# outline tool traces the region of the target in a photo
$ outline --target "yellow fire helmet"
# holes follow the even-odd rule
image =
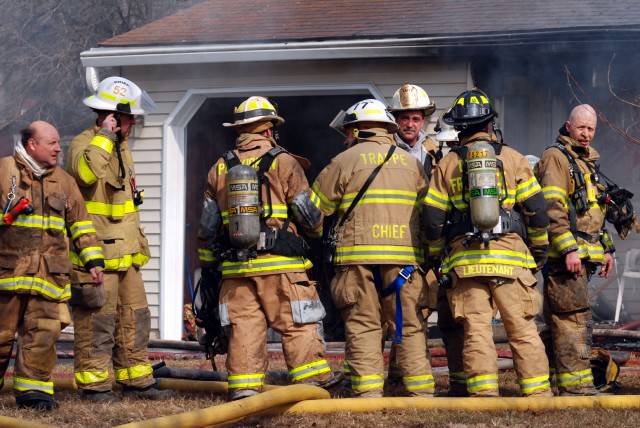
[[[620,385],[617,381],[620,369],[618,364],[612,357],[609,352],[601,348],[591,348],[589,356],[593,378],[593,382],[596,389],[601,392],[614,392],[620,388]]]
[[[399,89],[394,94],[391,107],[389,107],[389,111],[393,113],[398,113],[404,111],[419,110],[424,111],[426,117],[434,113],[436,108],[435,103],[431,101],[425,90],[419,86],[406,83]]]
[[[261,121],[271,121],[275,127],[281,125],[285,122],[282,117],[278,116],[275,104],[267,98],[260,96],[251,96],[234,109],[234,123],[223,123],[223,127],[235,127]]]

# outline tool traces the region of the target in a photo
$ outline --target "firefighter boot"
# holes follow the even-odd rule
[[[259,394],[259,392],[255,390],[251,389],[239,389],[237,390],[233,390],[235,391],[229,393],[229,401],[234,401],[253,396]]]
[[[344,373],[339,371],[334,371],[327,379],[323,380],[304,382],[300,383],[309,385],[316,386],[327,390],[335,386],[340,384],[344,381],[345,377]]]
[[[111,391],[103,392],[104,391],[83,390],[79,393],[82,400],[86,400],[94,403],[98,403],[102,404],[119,402],[123,400],[120,397],[113,395]]]
[[[122,395],[126,398],[140,399],[151,400],[163,400],[172,398],[176,395],[174,391],[168,390],[159,390],[153,387],[156,385],[152,385],[147,387],[142,388],[138,388],[130,386],[123,386],[123,391]]]
[[[44,411],[50,411],[58,407],[58,403],[48,394],[43,393],[36,391],[28,391],[15,396],[17,407],[20,408],[31,408]]]

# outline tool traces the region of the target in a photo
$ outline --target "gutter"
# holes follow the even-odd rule
[[[300,42],[180,45],[116,47],[97,47],[81,53],[83,67],[132,66],[207,63],[227,63],[253,61],[276,61],[411,57],[440,54],[442,49],[459,49],[485,47],[493,48],[498,47],[537,45],[550,45],[551,50],[555,50],[554,45],[561,44],[561,51],[567,51],[567,43],[577,43],[584,49],[585,41],[590,44],[589,50],[597,51],[600,44],[621,41],[640,41],[640,27],[573,30],[555,30],[535,31],[524,33],[493,33],[456,36],[343,40]]]

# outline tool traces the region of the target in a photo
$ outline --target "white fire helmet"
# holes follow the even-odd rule
[[[455,130],[454,127],[446,124],[442,121],[443,115],[447,113],[450,109],[450,108],[443,111],[438,118],[434,131],[437,133],[435,137],[436,141],[441,142],[458,142],[458,131]]]
[[[223,123],[223,127],[235,127],[261,121],[271,121],[275,127],[281,125],[285,122],[282,117],[278,116],[275,104],[267,98],[260,96],[251,96],[234,109],[234,123]]]
[[[431,101],[425,90],[419,86],[406,83],[399,89],[395,93],[392,100],[392,105],[389,109],[390,112],[397,113],[404,111],[419,110],[424,111],[426,117],[434,113],[436,108],[435,103]]]
[[[83,103],[94,110],[111,111],[134,115],[145,115],[155,110],[157,106],[147,93],[128,79],[116,76],[112,76],[104,79],[98,85],[94,94],[84,99]]]
[[[387,108],[381,101],[374,99],[365,99],[353,105],[346,111],[340,111],[330,124],[331,127],[337,130],[345,136],[344,128],[349,125],[364,122],[371,122],[380,123],[382,127],[386,128],[388,133],[396,133],[399,129],[393,116],[388,112]]]

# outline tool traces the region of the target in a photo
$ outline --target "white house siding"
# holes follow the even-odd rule
[[[163,126],[188,91],[194,89],[214,92],[223,88],[237,88],[236,97],[249,95],[244,88],[323,85],[372,84],[390,104],[394,92],[406,82],[423,86],[439,110],[432,116],[428,129],[431,133],[440,110],[451,104],[456,95],[471,87],[467,61],[448,58],[446,60],[413,58],[394,61],[386,60],[332,61],[224,64],[198,64],[162,66],[126,67],[122,68],[122,75],[132,80],[148,92],[159,107],[153,114],[147,116],[140,137],[133,142],[132,149],[136,165],[138,186],[145,190],[145,201],[141,208],[141,219],[151,247],[152,259],[142,270],[152,315],[152,336],[167,339],[178,339],[174,327],[171,334],[161,331],[160,304],[172,305],[165,310],[182,311],[182,304],[174,299],[169,303],[161,296],[160,273],[162,244],[171,247],[167,253],[181,259],[175,262],[176,267],[183,261],[183,242],[163,242],[161,234],[162,198],[167,198],[167,203],[183,204],[183,200],[162,190],[162,175],[166,168],[162,163],[162,153],[166,138],[163,134]],[[173,219],[167,227],[174,228],[184,227],[184,223]],[[181,282],[172,286],[183,288]],[[177,186],[185,186],[184,179]]]

